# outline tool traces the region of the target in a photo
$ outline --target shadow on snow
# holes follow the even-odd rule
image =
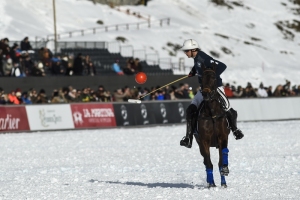
[[[128,182],[110,181],[100,181],[92,179],[88,181],[92,183],[102,183],[115,184],[128,185],[141,186],[151,188],[159,187],[166,188],[192,188],[190,189],[197,188],[205,188],[205,186],[203,185],[195,185],[183,183],[151,183],[133,182]]]

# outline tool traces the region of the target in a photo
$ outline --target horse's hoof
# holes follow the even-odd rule
[[[225,184],[221,184],[222,189],[223,188],[227,188],[227,185]]]
[[[221,170],[220,171],[221,176],[228,176],[229,172],[229,170],[228,166],[222,166]]]
[[[190,138],[186,138],[186,137],[180,141],[180,145],[183,146],[188,147],[186,148],[191,148],[192,146],[192,144],[190,140],[188,139]]]

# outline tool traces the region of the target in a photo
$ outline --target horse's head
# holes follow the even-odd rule
[[[216,71],[215,67],[210,68],[205,66],[203,66],[202,69],[203,73],[202,82],[202,92],[204,100],[207,101],[214,99],[217,95],[217,91],[216,76]]]

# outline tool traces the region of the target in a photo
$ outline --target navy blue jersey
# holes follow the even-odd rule
[[[204,65],[208,67],[211,67],[211,63],[215,62],[216,63],[216,71],[217,87],[219,87],[223,85],[222,82],[222,80],[220,76],[227,67],[225,64],[217,60],[213,59],[213,58],[202,51],[199,50],[195,58],[194,59],[194,68],[195,68],[198,75],[198,80],[201,87],[202,87],[202,73],[201,66]]]

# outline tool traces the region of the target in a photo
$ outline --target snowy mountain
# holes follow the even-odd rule
[[[251,82],[256,88],[262,81],[266,86],[270,85],[274,87],[279,84],[284,84],[286,78],[294,84],[300,85],[300,63],[298,59],[300,55],[300,23],[299,19],[300,11],[299,1],[293,0],[274,0],[270,1],[252,0],[237,1],[197,0],[166,0],[162,1],[158,0],[149,1],[148,6],[122,6],[118,9],[84,0],[56,0],[57,33],[118,24],[144,22],[149,15],[152,22],[164,18],[170,18],[170,26],[164,26],[142,27],[138,30],[134,29],[94,33],[83,36],[63,37],[59,41],[103,41],[114,42],[118,36],[127,39],[121,45],[126,46],[131,45],[135,49],[142,49],[148,54],[157,52],[161,60],[171,58],[172,62],[177,63],[183,57],[188,70],[175,73],[186,73],[193,64],[193,60],[186,58],[183,52],[177,51],[177,47],[182,45],[184,40],[192,38],[197,40],[202,50],[219,60],[224,62],[228,67],[222,77],[225,83],[246,86],[247,82]],[[1,0],[0,5],[0,38],[7,37],[11,40],[20,40],[27,36],[33,41],[36,35],[44,39],[48,35],[53,34],[53,19],[52,0]],[[139,18],[131,13],[139,13],[146,18]],[[98,20],[102,21],[103,25],[96,24]],[[128,10],[130,14],[122,11]]]

